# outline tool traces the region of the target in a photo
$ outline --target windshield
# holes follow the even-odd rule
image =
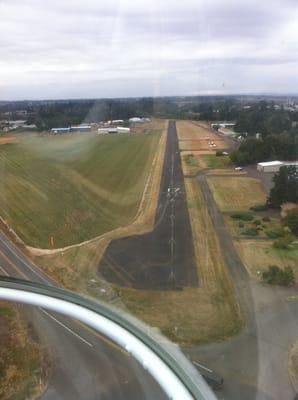
[[[52,1],[46,4],[33,0],[3,0],[1,4],[0,125],[0,399],[158,399],[175,398],[171,379],[177,379],[191,398],[198,398],[193,387],[202,389],[202,398],[237,399],[294,399],[298,390],[298,104],[297,60],[298,4],[291,0],[274,0],[270,4],[229,0],[195,1],[100,1]],[[27,301],[12,290],[21,286],[24,292],[33,283],[55,299],[60,289],[76,303],[112,321],[107,330],[71,312],[72,304],[59,308],[48,298],[46,302]],[[142,347],[126,345],[124,331],[117,336],[118,325],[141,342]],[[6,278],[16,278],[29,281],[28,285]]]

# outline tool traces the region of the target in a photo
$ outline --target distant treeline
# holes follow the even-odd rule
[[[263,161],[282,160],[297,160],[298,156],[298,129],[291,129],[291,133],[284,133],[271,135],[267,135],[259,139],[250,137],[241,144],[238,150],[233,152],[230,156],[231,160],[238,165],[245,165]]]
[[[266,101],[251,97],[223,96],[198,96],[196,97],[175,97],[119,99],[79,100],[39,101],[32,102],[28,101],[18,102],[0,102],[0,119],[7,119],[5,112],[12,112],[12,117],[16,116],[17,110],[24,110],[28,111],[27,123],[36,124],[39,130],[44,130],[56,127],[64,127],[74,124],[95,122],[114,119],[128,119],[134,116],[152,116],[162,118],[185,119],[215,121],[236,121],[235,131],[252,135],[259,133],[263,135],[279,134],[283,132],[290,132],[293,121],[298,121],[298,112],[285,111],[282,107],[277,111],[274,107],[274,100]],[[245,109],[242,105],[250,103]]]

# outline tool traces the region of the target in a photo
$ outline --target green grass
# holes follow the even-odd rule
[[[204,160],[208,168],[225,168],[231,165],[231,162],[229,157],[227,156],[217,156],[213,154],[208,154],[204,155],[201,155],[201,156]]]
[[[54,236],[54,247],[61,247],[87,240],[122,225],[128,224],[136,214],[160,135],[160,130],[155,130],[149,135],[119,135],[102,137],[90,135],[82,135],[31,137],[16,144],[4,145],[0,146],[0,214],[26,243],[32,246],[50,248],[50,237]]]

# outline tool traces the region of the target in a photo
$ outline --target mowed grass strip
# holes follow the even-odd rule
[[[161,129],[152,129],[152,134],[103,136],[85,135],[30,137],[17,144],[1,145],[0,152],[1,181],[0,186],[0,214],[13,228],[25,243],[33,247],[50,248],[53,240],[54,247],[62,247],[90,239],[122,225],[128,224],[136,214],[160,136]]]
[[[234,176],[217,177],[215,176],[208,176],[207,180],[211,190],[212,190],[215,201],[222,212],[229,212],[245,210],[249,209],[250,207],[266,203],[266,195],[262,188],[259,180],[254,178]]]

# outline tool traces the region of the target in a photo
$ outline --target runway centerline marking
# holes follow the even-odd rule
[[[41,308],[39,308],[41,312],[48,316],[50,318],[67,331],[77,338],[90,347],[93,347],[93,345],[71,329],[64,324],[49,313],[43,309]]]

